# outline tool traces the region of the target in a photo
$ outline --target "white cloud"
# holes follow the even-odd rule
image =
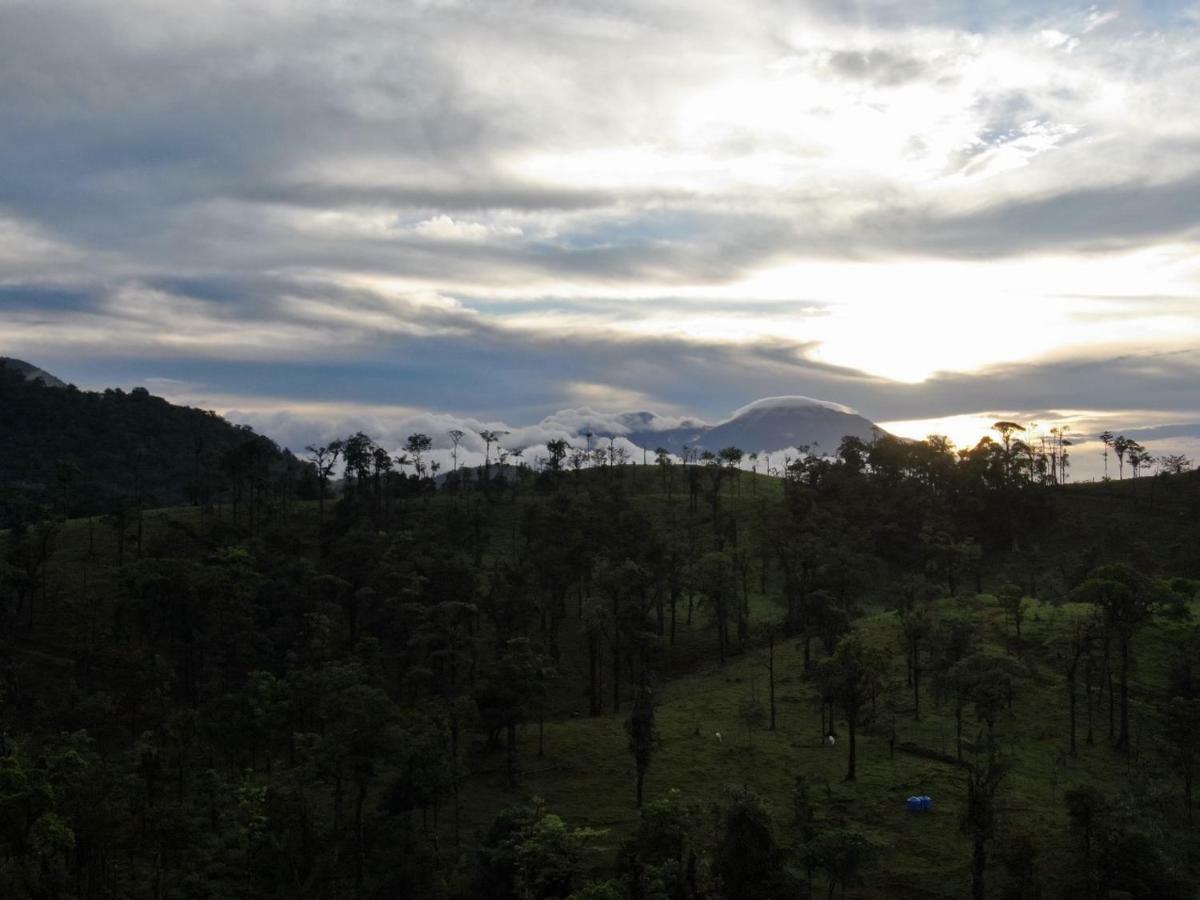
[[[1056,29],[1051,28],[1040,31],[1035,38],[1036,42],[1049,49],[1061,49],[1068,53],[1072,53],[1079,45],[1079,39]]]
[[[456,220],[445,214],[440,214],[429,219],[422,220],[411,227],[414,232],[424,238],[447,241],[481,241],[495,237],[508,238],[519,237],[524,233],[520,227],[513,225],[496,225],[470,221]]]
[[[1093,7],[1089,10],[1084,28],[1085,33],[1096,30],[1118,19],[1120,15],[1118,11],[1112,10],[1102,11],[1096,7]]]

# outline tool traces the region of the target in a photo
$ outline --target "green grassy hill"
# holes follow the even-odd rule
[[[971,765],[980,765],[989,730],[1010,769],[999,790],[988,872],[989,896],[1058,896],[1078,880],[1080,850],[1063,795],[1089,785],[1107,797],[1106,825],[1144,842],[1165,883],[1188,883],[1200,859],[1181,794],[1180,755],[1163,730],[1178,666],[1196,655],[1196,545],[1197,475],[1048,489],[1023,527],[1017,552],[1003,534],[988,535],[977,563],[965,555],[956,596],[949,596],[930,549],[919,604],[936,629],[970,622],[977,653],[993,661],[1012,686],[988,730],[973,700],[963,705],[963,762],[957,761],[953,695],[939,680],[930,642],[921,658],[921,718],[915,718],[899,607],[915,572],[893,558],[852,555],[821,578],[832,605],[838,582],[851,585],[849,630],[886,659],[857,728],[858,779],[847,783],[847,721],[837,708],[835,747],[824,744],[821,664],[828,654],[818,625],[797,633],[787,618],[788,575],[777,554],[757,552],[803,527],[859,536],[864,523],[881,523],[875,542],[899,541],[886,520],[925,513],[888,511],[885,494],[827,521],[813,511],[856,503],[845,486],[811,491],[746,472],[689,495],[687,469],[626,468],[557,474],[484,490],[371,494],[363,481],[320,524],[317,503],[265,501],[256,521],[245,507],[148,511],[138,543],[129,522],[81,518],[6,535],[3,706],[8,788],[0,804],[16,828],[17,771],[29,774],[69,733],[87,732],[95,781],[109,785],[104,826],[57,810],[77,849],[58,858],[10,835],[0,872],[13,896],[34,896],[29,860],[59,872],[61,896],[145,896],[156,866],[169,878],[202,863],[205,883],[194,895],[383,896],[479,896],[471,882],[498,813],[536,797],[571,828],[600,829],[573,852],[574,886],[613,877],[640,822],[626,722],[638,678],[654,683],[658,742],[645,782],[648,803],[670,797],[703,811],[696,845],[716,854],[719,816],[731,789],[750,788],[768,812],[798,892],[807,882],[795,812],[797,778],[804,780],[817,832],[858,832],[872,850],[849,879],[849,895],[868,897],[970,896],[972,842],[961,826]],[[714,552],[746,563],[730,590],[746,600],[746,633],[731,637],[722,663],[710,587],[690,568],[678,595],[673,642],[666,610],[660,635],[656,606],[671,578],[647,574],[641,602],[633,589],[620,604],[644,603],[645,657],[630,659],[617,713],[612,712],[610,646],[602,641],[601,715],[589,715],[589,616],[607,609],[602,559],[628,558],[650,574],[673,545],[695,562]],[[1072,628],[1094,612],[1072,593],[1096,566],[1125,562],[1179,589],[1133,636],[1129,748],[1116,749],[1108,728],[1112,692],[1097,668],[1090,698],[1079,674],[1077,754],[1069,753],[1067,659]],[[503,744],[491,741],[480,694],[506,654],[503,624],[514,616],[549,664],[542,701],[524,708],[515,731],[517,779],[510,783]],[[43,567],[22,571],[20,553],[42,527],[55,528]],[[747,722],[747,708],[769,706],[768,640],[772,641],[777,727]],[[458,601],[472,606],[453,650],[431,610],[451,616]],[[355,774],[366,761],[363,838],[352,823]],[[63,776],[55,803],[78,803],[88,792]],[[340,723],[363,702],[370,740]],[[1020,640],[1010,616],[1012,585],[1025,597]],[[450,751],[453,774],[419,775]],[[931,795],[933,811],[909,812],[905,797]],[[351,862],[356,851],[371,861],[360,887]],[[714,884],[715,857],[702,856],[700,882]],[[833,541],[815,556],[822,564],[849,549]],[[136,844],[144,829],[157,827],[161,843]],[[813,890],[822,895],[829,876],[817,864]],[[322,845],[302,854],[292,842],[319,837]],[[1093,707],[1093,741],[1086,741],[1087,703]],[[806,633],[814,667],[804,670]]]

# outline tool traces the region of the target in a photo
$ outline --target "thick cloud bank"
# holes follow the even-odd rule
[[[216,407],[357,416],[452,409],[457,416],[534,423],[550,409],[645,409],[715,420],[754,397],[827,396],[877,421],[941,417],[1001,409],[1165,412],[1175,424],[1200,420],[1195,384],[1200,328],[1200,127],[1190,86],[1200,82],[1200,18],[1194,4],[1166,2],[1062,6],[1028,3],[684,3],[674,0],[552,3],[164,0],[9,0],[0,10],[0,353],[29,360],[85,387],[160,381]]]

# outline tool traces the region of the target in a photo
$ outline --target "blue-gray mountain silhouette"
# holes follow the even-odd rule
[[[854,410],[838,404],[801,396],[763,398],[738,409],[726,420],[713,424],[690,419],[664,428],[662,419],[653,413],[639,412],[626,414],[620,418],[629,430],[625,436],[636,445],[653,449],[660,446],[678,455],[684,447],[716,452],[725,447],[736,446],[747,452],[772,452],[795,447],[808,447],[815,452],[835,453],[844,436],[851,435],[868,442],[884,431]]]
[[[41,380],[45,386],[62,388],[68,386],[63,381],[46,371],[32,364],[19,359],[0,356],[0,365],[21,374],[28,381]]]

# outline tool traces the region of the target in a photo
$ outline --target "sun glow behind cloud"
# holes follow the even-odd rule
[[[660,311],[639,301],[638,293],[609,295],[620,303],[599,314],[536,311],[509,316],[510,324],[551,331],[568,319],[575,328],[605,329],[639,336],[674,335],[697,340],[742,343],[778,340],[810,345],[811,358],[900,382],[919,382],[941,371],[971,372],[999,364],[1035,361],[1081,349],[1135,347],[1144,351],[1200,342],[1200,318],[1189,308],[1196,285],[1196,260],[1178,248],[1167,247],[1089,260],[1066,256],[983,262],[904,260],[865,263],[808,261],[765,270],[740,281],[692,295],[689,308]],[[734,303],[708,310],[704,301],[730,301],[755,297],[757,305],[741,313]],[[553,294],[557,285],[546,284],[547,293]],[[807,303],[801,315],[794,308]]]
[[[1026,428],[1018,437],[1034,446],[1053,441],[1052,430],[1058,429],[1067,441],[1073,476],[1077,479],[1098,479],[1104,475],[1103,448],[1098,436],[1105,430],[1118,434],[1129,430],[1129,423],[1138,422],[1142,427],[1133,431],[1132,437],[1144,443],[1153,455],[1181,453],[1195,458],[1200,446],[1200,423],[1189,422],[1183,429],[1174,427],[1188,416],[1151,410],[1067,410],[1031,411],[999,410],[935,418],[879,422],[880,426],[896,436],[919,440],[935,435],[946,436],[958,450],[970,449],[986,436],[998,440],[998,433],[993,426],[1000,421],[1014,421]],[[1117,476],[1117,459],[1110,454],[1110,475]]]

